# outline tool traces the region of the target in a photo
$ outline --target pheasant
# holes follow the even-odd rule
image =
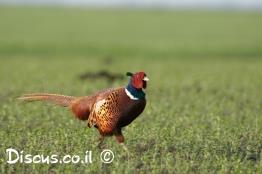
[[[42,93],[25,94],[18,99],[25,101],[45,101],[53,103],[61,106],[68,107],[73,113],[75,117],[83,121],[87,121],[88,127],[95,127],[99,131],[100,135],[100,145],[102,144],[105,137],[108,136],[115,136],[118,143],[122,144],[126,150],[126,148],[123,143],[124,141],[124,137],[122,133],[122,128],[128,125],[142,113],[146,105],[145,93],[143,89],[146,89],[147,85],[148,78],[144,72],[140,72],[134,73],[127,72],[126,75],[130,76],[130,80],[127,86],[113,89],[107,89],[96,93],[92,95],[81,97],[77,97],[54,94]]]

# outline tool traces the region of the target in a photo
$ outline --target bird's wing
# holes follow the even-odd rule
[[[88,120],[88,124],[90,127],[93,126],[97,126],[101,134],[109,134],[113,133],[120,115],[119,105],[118,100],[118,95],[117,91],[111,91],[108,96],[98,101],[94,104],[92,112]]]

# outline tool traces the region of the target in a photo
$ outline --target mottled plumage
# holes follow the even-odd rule
[[[66,107],[70,108],[73,113],[74,113],[75,117],[81,120],[86,120],[89,127],[93,127],[97,128],[102,138],[106,136],[110,136],[114,135],[119,143],[124,142],[124,138],[122,134],[121,129],[129,124],[137,117],[142,113],[146,105],[145,94],[142,89],[145,89],[147,84],[148,79],[144,72],[139,72],[134,74],[130,73],[126,73],[131,77],[129,84],[125,87],[118,88],[114,89],[107,89],[103,91],[100,91],[93,95],[81,97],[75,97],[62,95],[52,94],[39,93],[31,94],[26,94],[19,98],[20,100],[31,101],[47,101]]]

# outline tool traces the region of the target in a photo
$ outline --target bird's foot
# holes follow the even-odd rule
[[[120,143],[120,145],[121,145],[128,156],[128,158],[132,157],[132,155],[125,144],[124,143]]]

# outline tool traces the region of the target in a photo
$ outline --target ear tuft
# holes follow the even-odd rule
[[[129,72],[127,72],[126,75],[129,76],[133,76],[133,73]]]

